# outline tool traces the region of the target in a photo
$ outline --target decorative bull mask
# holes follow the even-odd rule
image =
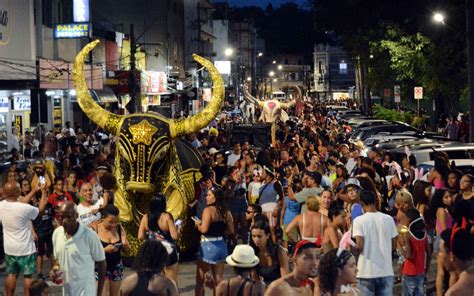
[[[83,71],[84,61],[90,52],[100,41],[96,40],[86,45],[76,57],[73,73],[73,77],[76,90],[77,101],[85,114],[96,124],[117,137],[116,166],[117,168],[115,174],[117,178],[119,190],[124,199],[115,202],[121,212],[121,220],[131,221],[133,215],[135,222],[139,218],[135,210],[137,201],[132,199],[142,196],[149,196],[158,190],[162,190],[164,188],[157,188],[158,179],[169,178],[169,176],[158,176],[160,172],[168,172],[162,166],[170,162],[169,151],[174,139],[187,134],[192,134],[207,126],[217,115],[223,103],[224,97],[224,84],[221,76],[211,62],[195,54],[193,58],[208,70],[213,81],[214,89],[212,99],[200,113],[184,119],[169,119],[158,114],[144,113],[125,115],[116,115],[100,107],[92,98],[89,93]],[[185,205],[184,201],[178,211],[173,213],[175,217],[181,215]],[[138,207],[140,214],[144,211]],[[177,174],[181,173],[178,169]]]

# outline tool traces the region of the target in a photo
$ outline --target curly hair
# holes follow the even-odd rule
[[[133,263],[132,269],[139,273],[161,273],[163,270],[167,261],[168,254],[166,249],[160,241],[145,241],[138,251],[138,252]]]
[[[337,256],[337,249],[333,249],[327,253],[321,258],[319,266],[319,280],[321,291],[328,292],[332,294],[335,288],[335,284],[338,277],[338,272],[337,267],[335,263]]]
[[[351,253],[345,250],[342,251],[338,257],[337,255],[338,249],[333,249],[328,252],[321,258],[319,266],[319,274],[320,286],[321,290],[325,292],[329,292],[333,294],[335,288],[335,284],[338,277],[338,269],[342,270],[352,256]]]
[[[100,183],[104,190],[112,190],[115,188],[116,184],[116,179],[114,175],[112,173],[106,172],[104,175],[99,178]]]

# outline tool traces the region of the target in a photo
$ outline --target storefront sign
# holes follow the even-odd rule
[[[0,113],[9,112],[9,98],[7,97],[0,97]]]
[[[54,26],[54,37],[55,39],[74,38],[82,38],[89,37],[91,32],[91,27],[89,23],[72,23],[70,24],[58,24]]]
[[[73,16],[74,22],[89,22],[90,20],[90,11],[89,0],[74,0],[73,3]]]
[[[30,110],[31,108],[31,100],[29,96],[27,97],[23,96],[23,97],[18,96],[20,97],[14,97],[13,102],[13,109],[16,110]]]
[[[62,129],[62,112],[61,108],[57,108],[55,107],[53,111],[54,131],[55,130],[56,133],[60,133]]]
[[[12,1],[14,0],[0,0],[0,44],[4,45],[8,43],[10,39],[12,32],[12,23],[11,19],[12,15]]]
[[[23,125],[22,119],[22,116],[20,115],[16,115],[14,116],[14,120],[12,124],[12,125],[17,128],[18,131],[21,135],[22,131]]]
[[[141,71],[141,90],[142,94],[158,94],[167,93],[167,81],[166,72],[145,71]]]

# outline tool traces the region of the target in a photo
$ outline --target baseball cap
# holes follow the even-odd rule
[[[214,155],[216,153],[220,151],[213,147],[209,149],[208,152],[210,155]]]
[[[353,186],[358,188],[360,189],[362,188],[358,179],[354,178],[349,178],[346,183],[344,187],[345,188],[350,187],[348,186]]]
[[[308,240],[302,240],[297,243],[293,254],[293,258],[294,258],[301,253],[304,249],[311,248],[320,248],[321,246],[321,238],[319,235],[315,242],[312,242]]]

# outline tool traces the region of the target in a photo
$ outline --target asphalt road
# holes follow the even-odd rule
[[[195,263],[191,262],[184,263],[180,263],[180,266],[178,280],[178,286],[180,291],[180,295],[187,296],[194,295],[196,267]],[[428,291],[428,295],[434,295],[434,281],[436,269],[436,261],[434,258],[431,263],[431,271],[428,277],[428,285],[427,283]],[[6,277],[6,273],[2,270],[0,273],[0,296],[4,295],[4,291]],[[23,295],[23,286],[22,279],[21,277],[17,283],[17,287],[15,295]],[[62,295],[60,287],[52,287],[50,296]],[[401,283],[395,284],[394,295],[401,295]],[[229,278],[232,274],[232,269],[228,266],[226,266],[224,278]],[[127,275],[131,273],[130,268],[125,268],[125,274]],[[207,288],[206,295],[211,295],[210,291]],[[49,263],[44,266],[49,268]],[[397,269],[395,266],[395,272]]]

